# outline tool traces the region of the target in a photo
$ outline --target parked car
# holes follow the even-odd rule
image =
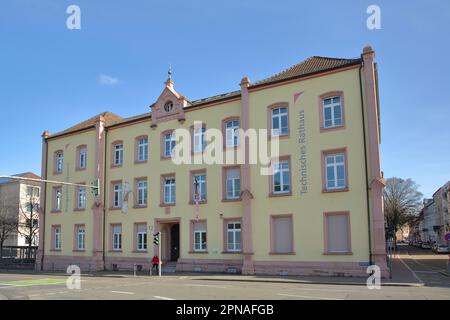
[[[437,245],[436,253],[441,254],[441,253],[444,254],[448,254],[450,252],[449,247],[448,245],[439,245],[438,247]]]
[[[431,249],[431,246],[429,242],[422,242],[420,248],[425,249]]]

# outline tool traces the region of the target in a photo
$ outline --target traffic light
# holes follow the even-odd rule
[[[154,239],[153,237],[153,242],[155,245],[159,245],[160,239],[160,235],[161,233],[159,232],[153,235]]]
[[[91,182],[91,191],[95,197],[99,196],[100,194],[100,180],[98,179],[94,180],[96,181]]]

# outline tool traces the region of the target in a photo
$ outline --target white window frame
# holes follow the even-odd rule
[[[113,230],[112,235],[112,247],[113,251],[118,251],[122,250],[122,226],[120,225],[116,225],[112,226]],[[120,232],[115,232],[114,228],[116,227],[120,227]]]
[[[149,144],[148,142],[148,138],[140,138],[138,141],[138,159],[136,159],[140,162],[147,161],[148,159],[148,148]]]
[[[137,232],[136,238],[137,244],[136,242],[136,247],[138,251],[146,251],[147,249],[147,232],[145,231],[143,232]]]
[[[114,183],[113,186],[113,208],[121,208],[122,206],[122,198],[123,196],[122,183]]]
[[[54,245],[54,249],[57,250],[61,250],[61,227],[59,226],[54,228],[54,241],[55,241]]]
[[[225,191],[226,195],[226,199],[232,200],[239,199],[240,199],[241,185],[241,176],[240,169],[238,168],[231,168],[226,170],[226,182],[225,186],[226,190]],[[229,172],[235,170],[239,172],[239,177],[237,178],[229,178],[228,176]],[[230,196],[228,192],[229,188],[228,187],[231,182],[232,195]],[[237,183],[239,187],[239,190],[236,185]]]
[[[207,251],[207,231],[205,230],[198,230],[194,231],[194,251],[197,252],[203,252]],[[198,244],[197,239],[197,235],[199,235],[199,239],[200,241]]]
[[[206,174],[204,173],[201,173],[197,174],[193,174],[193,184],[194,182],[193,193],[192,198],[195,203],[196,192],[195,187],[195,182],[197,177],[199,178],[198,183],[199,181],[199,193],[200,199],[199,197],[199,202],[206,202],[207,197],[206,182]]]
[[[114,165],[117,166],[123,165],[123,161],[124,151],[123,143],[116,143],[118,144],[114,144],[114,153],[113,151],[114,157]]]
[[[56,172],[58,173],[62,173],[63,171],[64,160],[64,156],[63,152],[57,152],[56,157]]]
[[[176,199],[176,182],[175,177],[171,176],[173,177],[164,177],[164,190],[163,194],[164,198],[164,204],[174,204]]]
[[[86,207],[86,188],[82,187],[80,187],[78,188],[77,197],[77,209],[85,209]]]
[[[142,206],[143,206],[147,205],[148,195],[148,184],[146,180],[138,180],[137,183],[137,191],[138,195],[137,200],[137,205]]]
[[[62,208],[62,188],[56,188],[55,191],[55,208],[53,208],[57,211],[60,211]]]
[[[79,168],[82,169],[86,169],[87,165],[87,148],[83,147],[85,148],[81,148],[79,152]]]
[[[336,190],[345,189],[347,186],[346,169],[347,171],[346,164],[346,154],[344,153],[337,153],[335,154],[329,154],[325,156],[325,184],[326,190]],[[338,167],[343,167],[343,179],[338,179]],[[334,179],[330,179],[328,175],[328,168],[332,167],[333,171]],[[338,156],[342,156],[342,161],[337,162],[337,157],[340,157]],[[338,185],[339,181],[337,180],[343,180],[343,185],[341,186]],[[333,158],[333,163],[328,164],[328,159],[330,159]],[[333,181],[333,186],[329,187],[329,181]]]
[[[292,182],[290,180],[290,161],[286,160],[282,160],[273,164],[272,188],[272,193],[275,194],[286,194],[291,192],[291,186]],[[275,183],[275,179],[277,174],[279,174],[280,178],[280,191],[276,191],[275,188],[276,187]],[[284,178],[284,173],[287,173],[289,181],[289,184],[285,183]],[[288,188],[288,190],[283,190],[286,185]],[[283,166],[283,164],[287,164],[287,168]]]
[[[80,250],[85,250],[85,227],[83,226],[79,226],[77,230],[77,249]]]
[[[226,144],[227,149],[228,148],[237,147],[239,144],[239,137],[240,121],[238,120],[230,120],[225,123]]]
[[[230,252],[238,252],[242,251],[242,225],[241,221],[230,221],[226,223],[228,224],[226,229],[227,235],[226,234],[227,240],[227,251]],[[240,240],[239,244],[236,240],[236,234],[237,234],[239,233],[241,242]],[[230,231],[233,235],[233,242],[231,243],[230,242]],[[238,223],[240,226],[238,229],[236,226]],[[234,226],[230,229],[230,225]],[[232,246],[233,247],[230,247],[230,243]]]
[[[342,96],[334,96],[332,97],[328,97],[322,100],[322,104],[323,108],[322,107],[323,117],[323,128],[327,129],[331,128],[340,127],[343,125],[343,115],[342,100]],[[331,119],[331,123],[328,127],[326,124],[327,120],[326,115],[326,109],[331,109]],[[341,117],[340,118],[340,123],[336,124],[335,112],[335,108],[339,108]],[[335,98],[339,98],[339,102],[334,102]],[[325,102],[330,100],[332,102],[329,104],[325,104]]]
[[[193,152],[196,153],[200,153],[204,151],[206,147],[206,128],[204,127],[194,127],[193,133],[194,132],[193,136],[194,141],[193,146]]]
[[[168,133],[164,134],[164,156],[167,157],[172,157],[174,153],[174,149],[176,144],[176,139],[175,134],[173,131],[172,133]],[[170,150],[168,148],[169,146]]]
[[[272,108],[271,111],[271,135],[274,136],[283,136],[288,134],[289,132],[289,123],[288,106],[285,107],[281,107]],[[287,125],[285,128],[286,131],[284,132],[283,133],[282,120],[283,117],[286,117],[286,121]],[[274,121],[278,123],[278,129],[275,129],[273,123],[274,125]],[[278,110],[278,114],[274,114],[274,113],[277,109]]]

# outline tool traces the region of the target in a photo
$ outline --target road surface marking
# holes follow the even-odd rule
[[[225,289],[229,287],[216,285],[212,285],[196,284],[186,284],[183,286],[189,286],[204,287],[220,288]]]
[[[176,299],[160,296],[155,296],[153,297],[159,299],[164,300],[174,300]]]
[[[289,297],[302,298],[309,299],[326,300],[343,300],[345,299],[339,298],[331,298],[321,297],[307,296],[299,295],[283,294],[279,293],[276,295]]]
[[[413,275],[421,284],[425,284],[424,283],[417,275],[403,260],[404,259],[399,258],[399,259],[402,263]]]
[[[110,291],[113,293],[124,294],[133,295],[136,293],[131,292],[119,291]]]

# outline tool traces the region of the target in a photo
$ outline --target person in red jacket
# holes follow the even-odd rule
[[[153,263],[152,270],[153,272],[153,269],[156,269],[156,273],[160,272],[159,271],[159,257],[155,255],[152,259],[152,265]]]

